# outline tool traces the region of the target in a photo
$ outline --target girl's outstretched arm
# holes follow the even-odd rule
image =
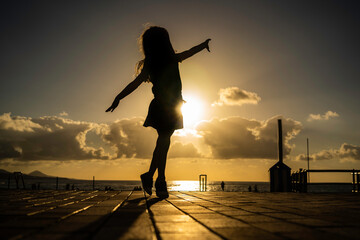
[[[206,41],[186,51],[176,54],[179,62],[181,62],[186,59],[201,51],[206,48],[210,53],[209,45],[209,41],[212,39],[207,39]]]
[[[124,98],[131,93],[143,82],[147,79],[147,73],[143,70],[138,76],[121,91],[115,98],[112,104],[106,111],[107,112],[111,111],[112,113],[114,110],[118,105],[120,100]]]

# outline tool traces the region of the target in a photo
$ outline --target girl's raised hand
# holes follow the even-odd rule
[[[105,111],[108,112],[110,111],[113,112],[118,105],[119,103],[120,102],[116,99],[115,99],[111,106]]]
[[[207,48],[208,52],[210,52],[209,45],[209,41],[211,41],[211,39],[207,39],[205,42],[206,50]]]

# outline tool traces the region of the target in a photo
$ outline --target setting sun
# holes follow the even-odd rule
[[[184,96],[185,103],[183,105],[181,110],[183,115],[184,121],[184,126],[187,127],[192,127],[197,123],[202,120],[204,111],[204,105],[201,100],[200,101],[197,97],[191,96]]]

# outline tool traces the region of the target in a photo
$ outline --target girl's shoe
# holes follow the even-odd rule
[[[145,173],[140,176],[141,178],[141,180],[144,191],[150,195],[152,195],[152,192],[153,180],[149,173]]]
[[[167,189],[167,184],[165,180],[161,180],[157,179],[155,183],[156,193],[157,197],[162,198],[160,199],[168,198],[169,196]]]

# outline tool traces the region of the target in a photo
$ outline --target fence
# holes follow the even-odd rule
[[[307,188],[309,183],[308,180],[308,173],[314,172],[321,173],[351,173],[352,175],[352,192],[360,192],[360,170],[356,170],[354,169],[350,170],[342,169],[320,169],[306,170],[300,169],[297,171],[292,173],[291,175],[291,179],[292,191],[297,192],[307,192]]]

